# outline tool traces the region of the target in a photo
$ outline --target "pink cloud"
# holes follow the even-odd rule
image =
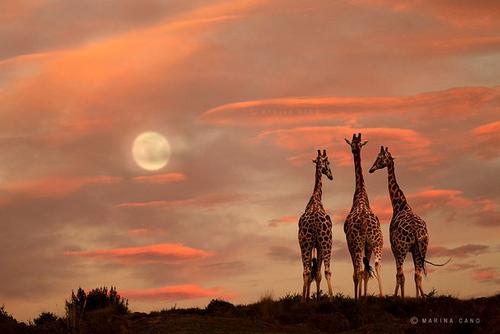
[[[90,176],[88,177],[52,177],[30,180],[11,181],[3,184],[1,188],[5,191],[15,194],[19,194],[35,198],[61,198],[77,191],[84,187],[95,185],[109,185],[116,184],[122,181],[121,177],[109,176]]]
[[[123,292],[123,296],[131,299],[142,300],[155,300],[172,301],[203,298],[213,298],[232,299],[235,295],[224,292],[222,288],[218,287],[208,288],[204,288],[198,285],[192,284],[188,284],[184,285],[175,285],[158,288],[144,289],[128,290]]]
[[[167,173],[163,174],[149,175],[133,177],[132,181],[136,183],[161,184],[176,182],[180,182],[186,180],[186,175],[182,173]]]
[[[189,247],[176,243],[166,243],[162,244],[156,244],[144,246],[110,249],[104,249],[88,251],[70,251],[63,253],[68,256],[72,256],[92,258],[97,260],[110,261],[116,261],[128,264],[146,263],[167,262],[186,260],[202,259],[213,255],[213,253],[203,250]]]

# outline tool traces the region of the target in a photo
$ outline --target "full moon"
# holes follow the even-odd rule
[[[144,169],[152,171],[160,169],[167,165],[170,157],[171,149],[169,144],[166,138],[160,134],[155,132],[145,132],[136,137],[133,143],[132,152],[133,157],[138,166]]]

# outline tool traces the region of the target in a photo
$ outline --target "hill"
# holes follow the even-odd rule
[[[404,300],[387,297],[383,298],[369,297],[359,302],[339,295],[330,300],[323,297],[318,301],[301,303],[298,295],[289,295],[277,300],[262,298],[259,302],[246,305],[234,305],[225,301],[213,300],[203,309],[198,308],[180,309],[175,308],[149,313],[134,312],[125,314],[118,314],[109,309],[95,310],[86,314],[79,330],[73,330],[74,333],[112,334],[211,333],[395,333],[498,333],[500,326],[500,295],[489,297],[462,300],[447,296],[430,297],[424,300],[411,298]],[[6,334],[15,333],[70,333],[64,320],[55,318],[28,325],[19,323],[7,322],[2,318],[0,322],[0,333]]]

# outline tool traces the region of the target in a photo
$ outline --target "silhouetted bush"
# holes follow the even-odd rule
[[[34,324],[37,326],[41,326],[55,322],[58,320],[58,317],[52,313],[50,312],[42,312],[38,317],[33,320]]]
[[[403,300],[399,298],[369,296],[358,301],[339,295],[332,298],[322,295],[319,300],[301,301],[301,296],[292,293],[276,300],[265,294],[258,302],[245,305],[234,305],[227,301],[214,299],[204,308],[172,308],[158,312],[144,313],[128,313],[115,305],[126,305],[126,301],[104,288],[100,288],[86,293],[79,289],[67,303],[67,310],[84,310],[74,327],[69,326],[71,318],[61,319],[51,313],[43,312],[28,326],[15,320],[4,308],[0,308],[0,334],[115,334],[228,333],[252,334],[257,333],[336,333],[340,332],[359,333],[437,333],[441,334],[454,333],[496,333],[500,327],[500,295],[483,298],[464,300],[435,294],[432,298],[421,299],[409,298]],[[412,316],[418,319],[429,318],[466,317],[481,320],[477,323],[463,324],[458,322],[446,325],[438,324],[411,324]]]
[[[54,314],[50,312],[42,312],[38,317],[33,320],[34,328],[31,328],[33,333],[37,333],[43,334],[47,333],[54,334],[62,334],[67,333],[67,329],[65,321]]]
[[[233,313],[235,309],[235,306],[229,302],[223,300],[213,299],[207,306],[205,310],[209,314],[225,315]]]
[[[0,333],[3,334],[9,334],[26,333],[27,326],[23,323],[19,323],[5,310],[4,306],[0,306]]]
[[[70,299],[66,301],[66,319],[68,328],[73,331],[77,329],[91,327],[90,332],[97,333],[99,325],[94,326],[94,324],[103,321],[109,325],[110,319],[117,315],[126,315],[129,311],[128,304],[128,300],[120,296],[115,287],[111,287],[108,291],[108,287],[102,287],[91,290],[87,293],[81,288],[78,289],[76,295],[73,290]],[[112,328],[106,328],[106,333],[114,333]]]

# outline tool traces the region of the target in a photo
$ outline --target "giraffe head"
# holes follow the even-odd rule
[[[368,141],[365,140],[363,143],[361,140],[361,133],[358,133],[357,137],[356,134],[353,134],[352,139],[352,141],[349,141],[349,140],[345,138],[346,143],[351,147],[352,153],[358,153],[361,151],[361,147],[362,147],[367,144]]]
[[[393,158],[388,150],[388,147],[385,147],[385,149],[382,145],[381,148],[376,160],[371,168],[370,167],[369,173],[373,173],[375,171],[386,167],[393,163],[394,158]]]
[[[329,180],[333,180],[333,176],[330,168],[330,164],[325,150],[324,149],[322,154],[320,150],[318,150],[318,154],[316,159],[312,162],[316,164],[316,168],[320,170],[322,174],[324,174]]]

